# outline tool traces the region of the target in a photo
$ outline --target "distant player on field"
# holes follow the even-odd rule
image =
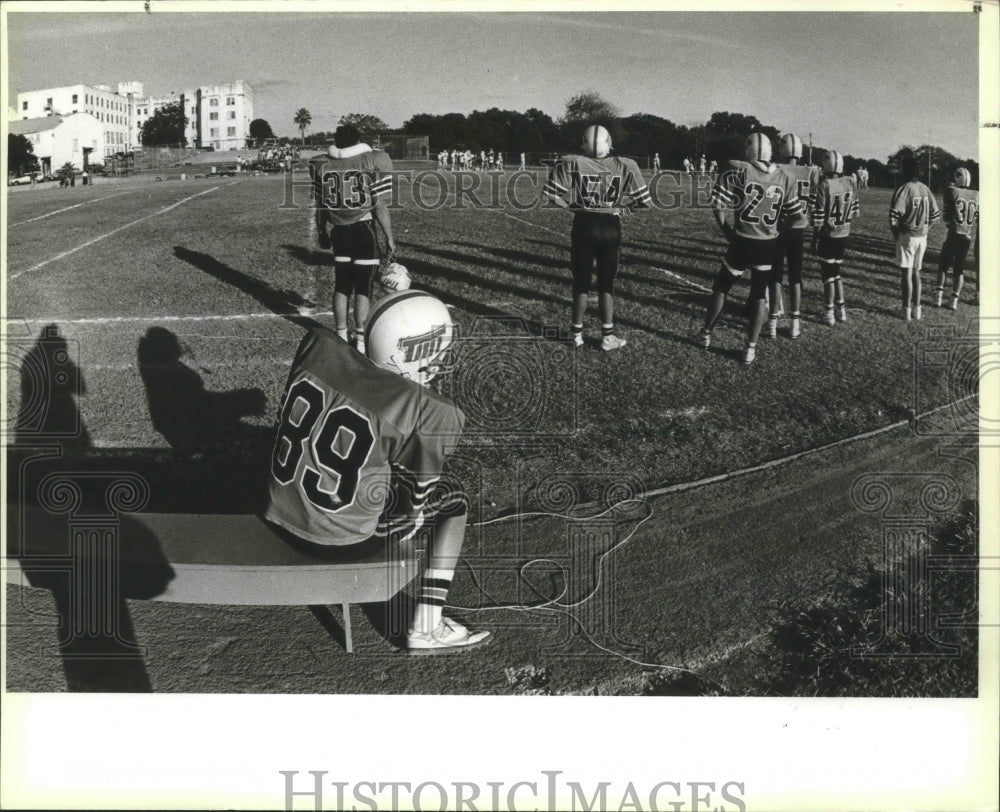
[[[839,152],[831,150],[826,153],[823,164],[823,176],[817,187],[812,215],[814,230],[812,249],[818,255],[824,287],[825,305],[825,322],[830,325],[847,320],[843,283],[841,275],[844,255],[852,221],[860,212],[857,183],[855,176],[843,174],[843,157]]]
[[[468,499],[460,486],[445,487],[441,480],[444,459],[457,447],[465,419],[454,403],[426,386],[443,368],[443,358],[454,338],[454,329],[445,305],[427,293],[411,290],[386,295],[373,309],[366,328],[367,357],[357,354],[325,328],[313,328],[300,343],[287,382],[271,461],[266,518],[290,533],[318,557],[329,556],[334,547],[346,553],[406,542],[422,528],[430,528],[430,540],[416,608],[405,643],[410,652],[428,654],[468,649],[486,642],[490,632],[472,632],[442,613],[463,543]],[[385,576],[393,577],[388,563]]]
[[[654,153],[652,164],[652,170],[655,174],[661,170],[661,165],[660,158],[658,153]]]
[[[801,332],[800,321],[804,243],[805,230],[809,223],[809,212],[813,206],[813,200],[820,175],[818,167],[798,165],[803,155],[803,143],[797,135],[789,133],[782,136],[779,142],[779,157],[782,162],[782,170],[793,179],[796,198],[803,204],[798,214],[785,220],[779,228],[769,292],[770,310],[768,324],[768,335],[772,338],[776,337],[780,308],[784,268],[787,261],[791,317],[790,338],[798,338]]]
[[[901,162],[901,170],[904,181],[894,194],[890,206],[890,228],[896,241],[895,264],[900,269],[903,315],[906,321],[922,318],[920,273],[927,242],[927,235],[931,224],[940,219],[941,214],[936,201],[930,189],[918,179],[918,163],[912,155],[906,155]]]
[[[941,308],[946,274],[951,269],[953,276],[951,309],[956,310],[963,285],[965,264],[969,250],[974,238],[978,241],[978,230],[979,210],[978,191],[967,188],[971,183],[971,175],[968,169],[961,167],[955,170],[952,184],[947,187],[943,201],[944,221],[948,229],[948,233],[941,250],[937,282],[936,306]]]
[[[713,214],[729,245],[714,284],[703,327],[697,340],[707,349],[711,346],[712,331],[724,307],[727,295],[736,279],[749,270],[751,306],[746,347],[743,356],[744,364],[750,364],[755,360],[757,340],[767,317],[766,296],[776,249],[779,223],[798,214],[803,206],[798,197],[794,180],[779,167],[771,163],[772,145],[766,134],[757,132],[748,136],[745,142],[745,161],[730,161],[712,190]],[[733,225],[726,221],[726,211],[732,211]]]
[[[632,209],[647,208],[651,201],[648,189],[635,162],[630,159],[611,156],[612,143],[610,134],[602,125],[591,125],[584,132],[581,155],[562,155],[551,169],[543,193],[553,204],[575,212],[571,234],[570,262],[573,276],[571,330],[575,346],[583,347],[583,320],[587,308],[589,292],[596,267],[599,309],[602,326],[602,349],[608,351],[622,348],[627,342],[614,334],[614,281],[617,274],[622,233],[621,216]]]
[[[335,276],[333,304],[337,336],[348,341],[348,314],[350,298],[354,296],[355,343],[359,352],[364,352],[363,332],[370,305],[369,292],[373,272],[380,262],[374,226],[376,222],[382,231],[391,257],[395,249],[389,211],[383,200],[392,187],[392,162],[388,155],[359,142],[359,131],[351,124],[337,127],[328,155],[315,157],[310,164],[314,186],[315,220],[320,246],[333,249]]]

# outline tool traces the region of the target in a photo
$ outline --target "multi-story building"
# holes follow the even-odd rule
[[[127,150],[136,143],[132,138],[132,111],[129,99],[112,90],[108,85],[91,86],[81,84],[62,87],[18,93],[16,109],[19,120],[41,118],[51,116],[69,116],[79,113],[89,113],[102,124],[103,138],[95,151],[99,157]]]
[[[22,120],[50,116],[89,112],[104,126],[104,139],[99,154],[106,156],[119,152],[141,148],[142,125],[161,108],[174,103],[180,103],[186,118],[185,138],[189,147],[225,150],[246,147],[253,114],[252,88],[243,81],[199,87],[160,97],[146,96],[142,82],[131,81],[118,84],[116,92],[106,85],[95,86],[79,85],[18,93],[16,115]]]

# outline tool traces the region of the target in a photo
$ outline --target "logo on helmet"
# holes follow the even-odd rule
[[[440,325],[421,335],[399,338],[398,347],[403,353],[403,362],[410,363],[420,360],[434,358],[443,348],[448,331],[446,325]]]

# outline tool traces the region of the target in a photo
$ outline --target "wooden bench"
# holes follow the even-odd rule
[[[419,552],[408,546],[396,547],[380,543],[320,550],[321,556],[310,555],[303,544],[293,545],[275,528],[255,515],[209,515],[129,513],[109,516],[55,514],[40,507],[8,506],[7,582],[50,589],[69,572],[73,583],[113,584],[117,597],[186,603],[238,605],[342,605],[346,651],[353,652],[349,605],[388,601],[418,575],[420,568]]]

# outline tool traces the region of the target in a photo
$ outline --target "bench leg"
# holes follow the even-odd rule
[[[343,626],[345,638],[345,648],[347,653],[353,653],[353,646],[351,622],[350,609],[350,603],[342,603]]]

